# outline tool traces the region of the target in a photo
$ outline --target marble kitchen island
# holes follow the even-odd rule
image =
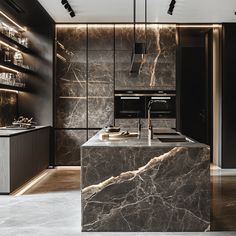
[[[175,131],[171,130],[155,129],[158,135],[154,135],[154,139],[149,143],[144,130],[140,138],[130,138],[122,140],[105,140],[101,141],[98,133],[81,147],[82,222],[82,231],[113,231],[130,232],[148,231],[155,232],[172,232],[183,231],[187,232],[206,231],[210,229],[210,151],[208,146],[203,144],[188,140],[185,140],[185,136],[177,135]]]

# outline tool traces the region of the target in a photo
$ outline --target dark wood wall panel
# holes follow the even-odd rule
[[[222,87],[222,168],[236,168],[236,150],[235,146],[236,142],[236,123],[235,94],[236,83],[235,74],[236,49],[236,24],[223,24],[223,64]]]

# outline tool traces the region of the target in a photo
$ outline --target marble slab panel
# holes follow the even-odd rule
[[[86,128],[87,126],[87,99],[86,97],[84,98],[63,98],[57,99],[56,104],[56,128]]]
[[[88,54],[88,96],[93,97],[109,97],[113,98],[114,96],[114,52],[112,51],[89,51]]]
[[[129,51],[133,49],[134,37],[134,29],[133,25],[127,24],[116,24],[115,27],[115,50],[119,50],[117,51],[123,50],[127,50]]]
[[[155,62],[158,57],[156,54],[149,54],[145,55],[143,64],[139,75],[133,74],[130,73],[131,60],[132,56],[132,51],[116,51],[115,60],[115,90],[128,90],[126,89],[134,90],[150,90],[157,89],[174,90],[176,89],[175,62],[172,58],[169,60],[161,56],[159,61]]]
[[[86,154],[82,152],[82,173],[85,167],[92,168],[93,170],[102,169],[103,173],[94,173],[91,180],[89,174],[85,172],[82,176],[82,182],[88,183],[88,179],[93,183],[86,187],[82,183],[82,231],[95,231],[148,232],[191,232],[208,231],[210,226],[210,157],[208,148],[197,148],[175,147],[170,150],[158,149],[164,153],[145,153],[145,149],[142,156],[149,157],[149,160],[143,165],[123,172],[117,173],[116,168],[122,169],[120,166],[128,166],[130,162],[134,168],[136,159],[136,153],[139,157],[139,152],[134,150],[124,159],[119,160],[119,164],[114,163],[114,159],[110,159],[116,153],[117,160],[123,157],[124,153],[114,147],[112,149],[106,148],[107,153],[103,150],[93,150],[91,146],[90,152]],[[93,156],[98,158],[96,168],[91,164],[83,166],[85,158]],[[97,178],[105,177],[106,174],[107,178],[97,184]],[[111,170],[110,174],[105,173]],[[101,166],[101,158],[103,161]]]
[[[98,184],[108,179],[113,176],[117,176],[124,172],[135,170],[147,164],[153,157],[161,155],[171,150],[173,148],[171,147],[155,149],[152,149],[148,147],[142,147],[142,149],[138,147],[133,147],[131,144],[131,147],[110,147],[90,147],[88,148],[82,147],[82,161],[81,165],[83,166],[82,173],[82,188],[89,187],[87,186]]]
[[[108,125],[114,124],[114,98],[104,98],[88,97],[88,128],[100,128],[104,127]]]
[[[85,130],[56,130],[55,133],[55,144],[56,148],[55,159],[55,165],[80,165],[80,146],[87,141],[87,131]]]
[[[75,24],[75,25],[67,27],[58,25],[56,29],[57,29],[56,34],[57,32],[57,38],[59,42],[63,44],[66,48],[67,49],[73,52],[76,51],[82,50],[86,50],[87,44],[87,25],[83,24],[79,25],[80,24]]]
[[[88,54],[88,78],[89,82],[94,82],[92,81],[101,82],[106,82],[113,83],[114,71],[114,51],[89,51]]]
[[[18,114],[17,113],[17,102],[18,96],[16,93],[12,92],[4,91],[0,91],[0,127],[6,126],[7,125],[11,125],[12,121],[13,123],[14,118],[17,118]]]
[[[74,55],[69,62],[65,63],[58,67],[57,71],[56,86],[56,104],[55,108],[56,114],[56,128],[85,128],[87,124],[87,115],[86,111],[87,97],[87,78],[86,51],[77,51]]]
[[[99,25],[95,25],[89,24],[88,27],[88,50],[114,50],[114,26],[113,24]]]
[[[158,89],[175,90],[176,86],[176,26],[147,25],[147,38],[142,36],[145,31],[144,27],[136,28],[139,33],[140,37],[139,41],[142,42],[147,40],[147,53],[144,57],[144,60],[139,75],[130,74],[130,69],[132,52],[132,48],[127,42],[127,38],[133,28],[129,27],[125,28],[125,30],[118,28],[116,35],[117,47],[115,59],[115,90],[123,90],[128,89],[132,90],[151,89]],[[124,43],[123,43],[122,39],[124,38]],[[124,44],[122,49],[122,43]]]

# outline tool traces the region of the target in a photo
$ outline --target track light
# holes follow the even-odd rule
[[[71,10],[70,15],[72,18],[76,16],[75,15],[74,11],[72,11]]]
[[[172,0],[169,6],[168,12],[166,12],[170,15],[173,15],[173,11],[175,7],[176,0]]]
[[[67,8],[67,10],[69,13],[71,17],[75,17],[75,13],[67,0],[61,0],[61,4],[63,5],[66,10]]]

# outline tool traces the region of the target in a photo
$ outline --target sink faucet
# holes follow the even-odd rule
[[[153,103],[162,102],[159,100],[150,100],[148,103],[148,140],[151,141],[149,140],[153,139],[153,128],[151,120],[151,108]]]
[[[153,129],[151,119],[151,107],[154,102],[155,101],[151,100],[148,102],[148,140],[151,141],[149,140],[153,139]]]

